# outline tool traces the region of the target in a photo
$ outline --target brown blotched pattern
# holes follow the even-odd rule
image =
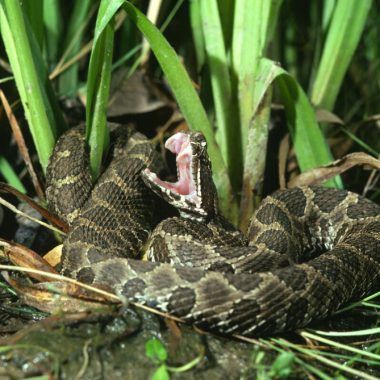
[[[296,188],[275,193],[264,201],[253,217],[247,236],[248,241],[217,214],[208,224],[177,218],[161,222],[152,234],[150,242],[146,242],[152,228],[150,221],[154,212],[154,196],[143,184],[140,174],[143,169],[155,165],[156,157],[148,141],[138,133],[132,133],[124,153],[114,159],[90,194],[76,194],[78,190],[87,191],[89,178],[83,171],[88,165],[86,157],[79,163],[79,156],[86,156],[82,136],[75,130],[63,136],[57,144],[48,171],[47,197],[53,210],[71,223],[71,230],[64,244],[63,272],[83,281],[107,286],[132,301],[148,305],[181,318],[187,322],[218,333],[254,336],[299,328],[328,315],[343,304],[380,289],[380,206],[349,192],[322,188]],[[157,262],[146,262],[133,259],[143,246],[149,247],[148,256]]]

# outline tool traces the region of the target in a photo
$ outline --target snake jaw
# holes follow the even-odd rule
[[[202,202],[200,195],[200,185],[197,174],[197,167],[198,163],[194,161],[195,156],[194,154],[190,135],[185,133],[177,133],[168,139],[164,147],[176,155],[177,173],[178,180],[175,182],[170,182],[162,180],[154,173],[147,168],[143,172],[143,177],[150,188],[167,201],[182,210],[186,210],[193,208],[202,214],[201,206]]]

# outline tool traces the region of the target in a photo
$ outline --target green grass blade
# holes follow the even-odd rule
[[[90,148],[90,165],[93,180],[96,180],[100,173],[103,152],[108,149],[109,137],[106,118],[111,76],[114,33],[113,24],[113,17],[124,1],[114,1],[110,3],[106,0],[102,0],[99,9],[97,17],[93,47],[90,59],[87,87],[86,122],[86,139]]]
[[[303,331],[301,334],[302,336],[331,346],[337,349],[345,350],[359,355],[380,361],[380,355],[358,348],[342,343],[313,334],[309,332]]]
[[[79,53],[82,41],[84,35],[85,27],[88,22],[88,16],[90,8],[93,3],[91,0],[83,0],[75,2],[68,25],[64,44],[64,48],[67,52],[65,59],[67,60]],[[59,92],[65,94],[72,94],[78,87],[78,74],[79,64],[75,63],[59,76]]]
[[[328,145],[317,123],[314,110],[309,101],[306,95],[300,86],[291,75],[272,61],[264,58],[261,62],[262,67],[260,72],[268,72],[268,78],[273,78],[279,86],[286,113],[288,127],[292,138],[299,165],[302,172],[331,162],[332,156]],[[331,186],[342,186],[339,176],[334,181],[326,182]]]
[[[57,61],[61,43],[63,28],[63,20],[59,0],[51,0],[43,2],[43,14],[45,30],[45,55],[47,62],[49,68],[53,66]]]
[[[208,148],[214,171],[214,179],[219,192],[220,204],[223,210],[229,215],[236,215],[237,208],[235,204],[231,202],[231,187],[228,175],[220,152],[216,144],[212,130],[205,111],[187,73],[178,58],[174,50],[163,36],[153,24],[135,7],[130,2],[126,1],[124,7],[129,16],[143,34],[148,41],[168,81],[190,129],[201,131],[205,136],[208,142]]]
[[[325,34],[326,33],[331,22],[332,17],[336,3],[337,0],[325,0],[322,12],[323,12],[322,17],[322,30]]]
[[[248,0],[242,0],[235,3],[232,55],[233,72],[236,74],[240,120],[240,129],[242,149],[244,161],[242,197],[240,207],[240,228],[245,231],[253,211],[254,206],[252,189],[256,189],[258,194],[260,194],[259,186],[263,179],[268,133],[268,126],[270,114],[270,107],[271,95],[268,95],[264,103],[259,106],[264,96],[271,84],[272,78],[268,79],[267,72],[261,70],[260,59],[263,55],[267,44],[270,40],[277,22],[277,18],[282,0],[270,1],[260,1],[252,2]]]
[[[227,51],[229,50],[231,45],[232,39],[232,35],[234,18],[233,17],[235,4],[235,0],[217,0],[222,29],[223,31],[224,43]]]
[[[23,184],[20,180],[17,174],[9,163],[4,157],[0,156],[0,172],[8,184],[12,186],[18,190],[23,193],[26,193],[26,190]]]
[[[192,34],[193,39],[196,58],[197,66],[197,73],[201,73],[200,72],[206,60],[205,49],[205,44],[204,37],[202,31],[202,20],[200,6],[201,6],[200,1],[202,0],[192,0],[190,3],[190,18]]]
[[[277,77],[277,83],[280,89],[283,102],[285,106],[288,127],[292,138],[301,172],[327,164],[333,160],[330,150],[316,121],[314,111],[308,99],[303,91],[296,81],[289,75],[285,72]],[[337,176],[335,179],[325,182],[331,186],[342,187],[341,182]]]
[[[258,58],[262,50],[262,44],[260,41],[260,33],[261,29],[257,21],[260,18],[263,2],[253,2],[249,5],[250,0],[243,0],[235,2],[234,23],[232,51],[232,68],[237,80],[238,92],[238,98],[240,118],[240,127],[243,153],[244,157],[247,145],[249,120],[253,116],[254,78],[257,70]]]
[[[321,335],[329,336],[348,337],[360,336],[371,335],[379,334],[380,332],[380,328],[378,327],[374,327],[374,328],[352,331],[326,331],[314,330],[315,333]],[[376,359],[380,359],[380,357]]]
[[[367,17],[372,4],[372,0],[338,0],[331,22],[321,59],[311,93],[311,101],[317,107],[332,110],[333,108],[345,74],[354,52],[357,47],[364,28]]]
[[[37,42],[40,49],[42,49],[43,45],[44,32],[43,15],[43,0],[25,0],[21,3],[24,9],[24,14],[26,14],[29,20],[31,28],[32,29]]]
[[[277,21],[278,13],[282,2],[281,0],[271,1],[258,1],[242,0],[235,3],[234,23],[232,53],[232,60],[233,72],[237,75],[238,83],[238,92],[242,146],[244,156],[248,141],[248,131],[255,107],[255,91],[259,82],[258,77],[262,75],[259,70],[260,63],[258,58],[261,58],[270,39]]]
[[[247,231],[254,208],[254,206],[260,202],[260,196],[262,193],[262,187],[265,167],[268,137],[268,129],[270,117],[272,94],[272,90],[269,82],[262,101],[257,106],[248,129],[248,142],[246,150],[243,177],[242,195],[240,204],[239,223],[239,227],[241,231]]]
[[[216,0],[209,0],[200,2],[201,8],[202,26],[208,65],[210,70],[211,84],[217,124],[217,138],[222,155],[227,167],[232,184],[238,186],[241,181],[242,169],[241,143],[236,99],[233,97],[229,69],[229,62],[227,56],[225,47],[222,27],[219,15],[218,5]]]
[[[16,83],[36,148],[42,168],[45,170],[48,163],[49,157],[55,143],[55,139],[58,128],[57,121],[59,117],[53,112],[49,90],[49,84],[47,78],[43,73],[46,73],[40,53],[32,32],[23,16],[22,10],[18,1],[6,0],[1,0],[0,5],[0,16],[1,32],[10,62],[13,70]],[[22,50],[22,55],[18,53]]]

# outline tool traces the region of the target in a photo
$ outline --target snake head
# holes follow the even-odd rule
[[[214,216],[217,211],[217,200],[215,187],[212,178],[211,164],[207,152],[207,144],[203,134],[196,132],[185,133],[180,131],[168,139],[165,144],[166,149],[167,149],[176,155],[177,177],[177,182],[169,182],[161,179],[147,168],[142,173],[142,178],[147,186],[166,201],[178,209],[182,217],[203,221]]]

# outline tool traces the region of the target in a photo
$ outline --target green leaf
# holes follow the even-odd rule
[[[202,0],[192,0],[190,3],[190,18],[192,34],[195,51],[196,56],[197,68],[197,73],[201,73],[200,72],[206,60],[205,53],[205,48],[204,43],[205,45],[204,37],[202,31],[202,20],[200,6],[201,6],[200,1]]]
[[[149,340],[148,340],[145,345],[146,353],[147,357],[151,359],[156,362],[162,363],[166,361],[168,356],[167,353],[166,349],[159,339],[153,338]]]
[[[99,176],[103,153],[108,149],[109,139],[109,135],[106,118],[111,76],[113,45],[114,36],[113,21],[113,17],[123,3],[123,0],[115,0],[111,2],[105,0],[101,0],[96,22],[93,47],[90,59],[87,86],[86,123],[86,139],[90,148],[90,164],[93,181]]]
[[[336,99],[349,64],[360,40],[372,2],[372,0],[338,0],[335,10],[332,17],[331,23],[326,40],[321,59],[311,93],[311,101],[315,106],[329,110],[333,109]]]
[[[285,378],[290,374],[292,369],[292,365],[295,359],[295,354],[294,354],[290,352],[281,352],[276,358],[272,365],[270,370],[270,374],[271,376],[275,376],[281,378]]]
[[[238,94],[242,145],[244,154],[247,146],[248,130],[253,116],[255,104],[255,92],[261,81],[260,60],[273,33],[274,28],[277,23],[277,19],[282,0],[270,1],[258,1],[242,0],[235,3],[234,23],[232,53],[232,60],[233,72],[238,76]]]
[[[155,371],[151,378],[151,380],[170,380],[170,378],[169,374],[165,365],[163,364]]]
[[[63,128],[63,119],[50,85],[47,75],[45,64],[42,59],[38,45],[28,22],[26,18],[24,18],[19,1],[7,0],[0,0],[0,17],[1,33],[13,72],[16,84],[20,95],[24,110],[42,168],[45,170],[59,130]],[[18,54],[21,50],[22,54]]]
[[[241,182],[242,168],[242,157],[237,104],[232,92],[231,79],[229,71],[229,62],[225,47],[223,32],[219,14],[218,5],[216,0],[200,1],[200,9],[202,20],[202,26],[205,43],[205,48],[210,74],[213,98],[217,124],[217,138],[224,162],[227,166],[230,178],[233,185]]]
[[[63,23],[62,14],[60,6],[59,0],[51,0],[43,2],[43,14],[45,30],[45,52],[44,56],[46,57],[48,66],[50,67],[57,63],[58,56],[59,50],[61,43],[62,34],[63,30]]]
[[[93,3],[91,0],[83,0],[74,2],[74,6],[69,19],[66,35],[64,41],[64,46],[65,52],[64,57],[66,61],[80,52],[83,36],[84,38],[85,27],[88,23],[89,14],[90,8]],[[79,63],[74,63],[59,76],[59,89],[61,94],[72,94],[78,87],[78,75]]]
[[[4,178],[5,178],[6,182],[18,190],[23,193],[26,193],[26,190],[24,186],[20,180],[17,174],[9,163],[4,157],[0,156],[0,172]]]
[[[43,0],[25,0],[21,3],[23,7],[25,13],[28,17],[30,23],[31,29],[32,29],[37,42],[40,49],[42,49],[43,43],[44,34],[43,13]]]
[[[257,88],[255,92],[254,109],[257,110],[270,84],[275,81],[281,92],[281,97],[285,107],[287,123],[293,142],[297,157],[298,163],[302,172],[314,168],[330,163],[333,159],[328,145],[320,129],[315,116],[315,112],[310,102],[302,88],[292,76],[274,62],[267,59],[260,59],[260,65],[261,81],[257,84]],[[334,182],[330,181],[326,182],[330,185],[341,187],[340,177],[336,177]]]

